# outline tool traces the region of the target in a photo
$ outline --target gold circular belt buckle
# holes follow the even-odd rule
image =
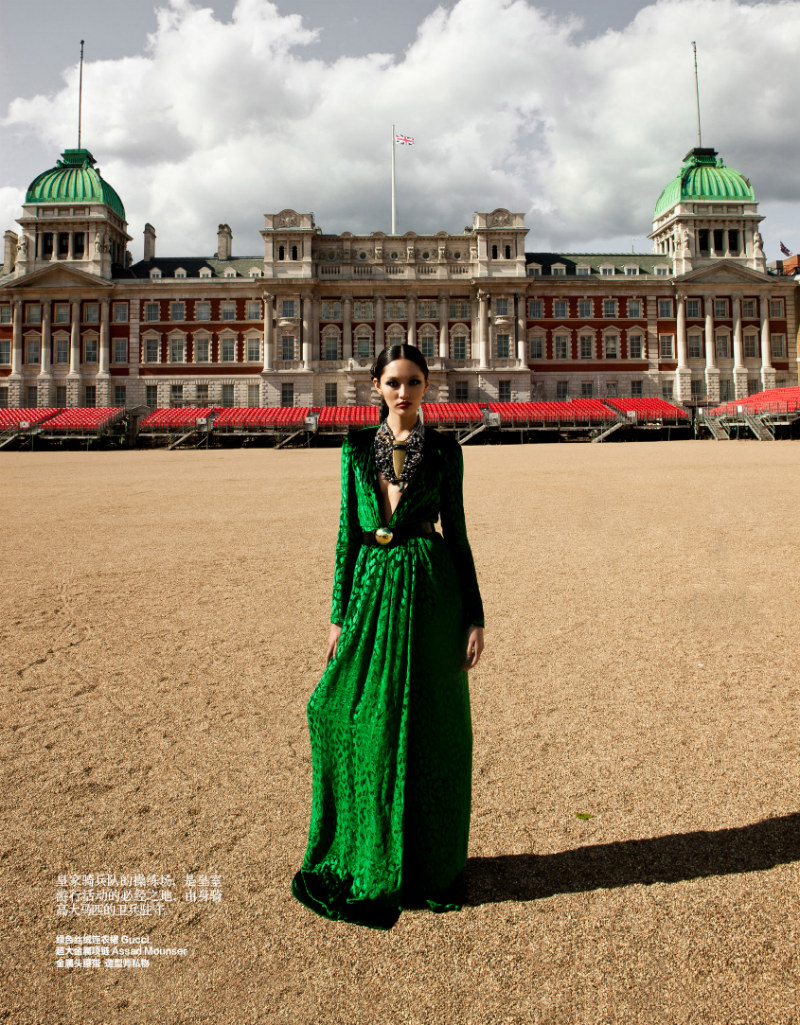
[[[375,530],[374,535],[377,542],[382,545],[388,544],[393,539],[393,532],[390,530],[382,527]]]

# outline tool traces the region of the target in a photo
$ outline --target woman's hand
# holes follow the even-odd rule
[[[331,624],[328,639],[328,644],[326,656],[326,664],[330,663],[337,653],[338,643],[342,629],[341,625],[335,624]]]
[[[474,625],[469,628],[467,640],[467,660],[462,668],[465,670],[469,670],[475,667],[479,660],[484,647],[484,628]]]

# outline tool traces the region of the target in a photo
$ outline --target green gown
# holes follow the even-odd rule
[[[388,524],[382,522],[373,445],[376,427],[351,432],[343,445],[341,512],[337,543],[331,621],[343,626],[336,653],[307,704],[313,771],[313,795],[307,851],[291,888],[296,898],[321,916],[388,929],[406,906],[444,911],[461,907],[470,818],[472,735],[467,672],[463,670],[469,624],[484,626],[482,603],[466,531],[462,496],[463,454],[455,440],[426,425],[422,460],[412,475]],[[361,531],[440,518],[442,533],[406,539],[386,547],[361,545]]]

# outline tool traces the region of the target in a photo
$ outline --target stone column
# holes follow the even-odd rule
[[[312,361],[318,361],[321,359],[320,342],[320,300],[315,297],[312,300],[312,319],[311,326],[312,340]]]
[[[53,401],[52,390],[51,356],[52,334],[52,300],[45,300],[42,305],[42,330],[40,372],[37,384],[38,406],[43,407],[50,407]]]
[[[526,340],[527,325],[526,310],[526,297],[524,293],[515,293],[516,313],[516,320],[515,324],[517,361],[520,367],[527,365]]]
[[[375,297],[376,308],[375,306],[375,350],[376,356],[385,346],[385,310],[384,306],[385,298],[382,294]]]
[[[22,328],[23,306],[21,300],[15,300],[13,304],[13,328],[12,357],[11,374],[15,376],[21,375],[22,367]]]
[[[110,359],[110,303],[108,298],[103,298],[100,304],[101,317],[98,372],[96,377],[97,395],[97,407],[111,407],[109,363]]]
[[[22,361],[23,355],[22,350],[23,346],[22,335],[23,303],[19,300],[14,300],[13,305],[12,324],[12,354],[11,373],[7,379],[9,386],[9,405],[13,407],[19,407],[23,404],[21,400],[22,382]]]
[[[685,401],[691,398],[691,373],[688,363],[688,355],[686,325],[686,296],[683,292],[676,295],[677,307],[677,325],[676,329],[677,357],[677,365],[675,381],[675,396],[678,401]]]
[[[81,344],[80,329],[80,300],[73,300],[71,304],[70,366],[67,381],[67,406],[72,407],[80,406],[81,402],[80,392],[80,365],[81,355],[80,348]]]
[[[489,299],[489,294],[484,291],[479,291],[477,297],[479,305],[478,339],[479,345],[479,369],[484,370],[489,369],[488,362],[489,326],[489,313],[488,309]]]
[[[269,372],[274,370],[274,308],[275,296],[269,293],[264,293],[264,359],[263,372]]]
[[[342,359],[350,359],[353,357],[352,332],[352,295],[342,296],[343,319],[342,340],[343,338],[342,353]]]
[[[776,379],[776,373],[772,365],[771,354],[771,332],[769,316],[769,296],[764,294],[759,296],[760,312],[761,343],[761,381],[763,389],[770,389],[775,387]]]
[[[713,299],[710,295],[704,298],[704,312],[705,318],[704,339],[706,363],[705,375],[706,379],[706,391],[708,399],[714,403],[718,403],[720,394],[720,374],[716,364],[716,356],[714,330]]]
[[[410,294],[407,298],[407,340],[409,344],[416,345],[416,309],[417,297]]]
[[[733,320],[733,337],[734,359],[733,373],[735,398],[745,398],[748,393],[747,369],[744,362],[742,327],[741,308],[742,293],[733,293],[731,297]]]
[[[312,302],[310,294],[304,294],[301,299],[302,303],[302,370],[311,372],[312,348],[311,328],[312,312]]]
[[[445,361],[448,357],[448,304],[449,300],[447,295],[441,295],[438,297],[439,303],[439,358]]]

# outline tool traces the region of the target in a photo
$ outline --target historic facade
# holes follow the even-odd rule
[[[748,179],[724,165],[714,150],[696,148],[655,204],[651,254],[564,254],[529,251],[524,215],[503,209],[477,214],[463,234],[324,234],[310,214],[287,209],[264,217],[262,253],[237,257],[230,228],[220,224],[214,257],[161,257],[156,250],[156,230],[144,225],[144,260],[132,263],[124,207],[86,149],[66,150],[57,166],[38,176],[28,189],[18,232],[6,230],[0,293],[0,406],[337,405],[371,403],[369,367],[383,345],[406,340],[419,345],[431,365],[431,401],[502,401],[641,394],[714,403],[797,380],[798,284],[767,267],[762,249],[756,198]]]

